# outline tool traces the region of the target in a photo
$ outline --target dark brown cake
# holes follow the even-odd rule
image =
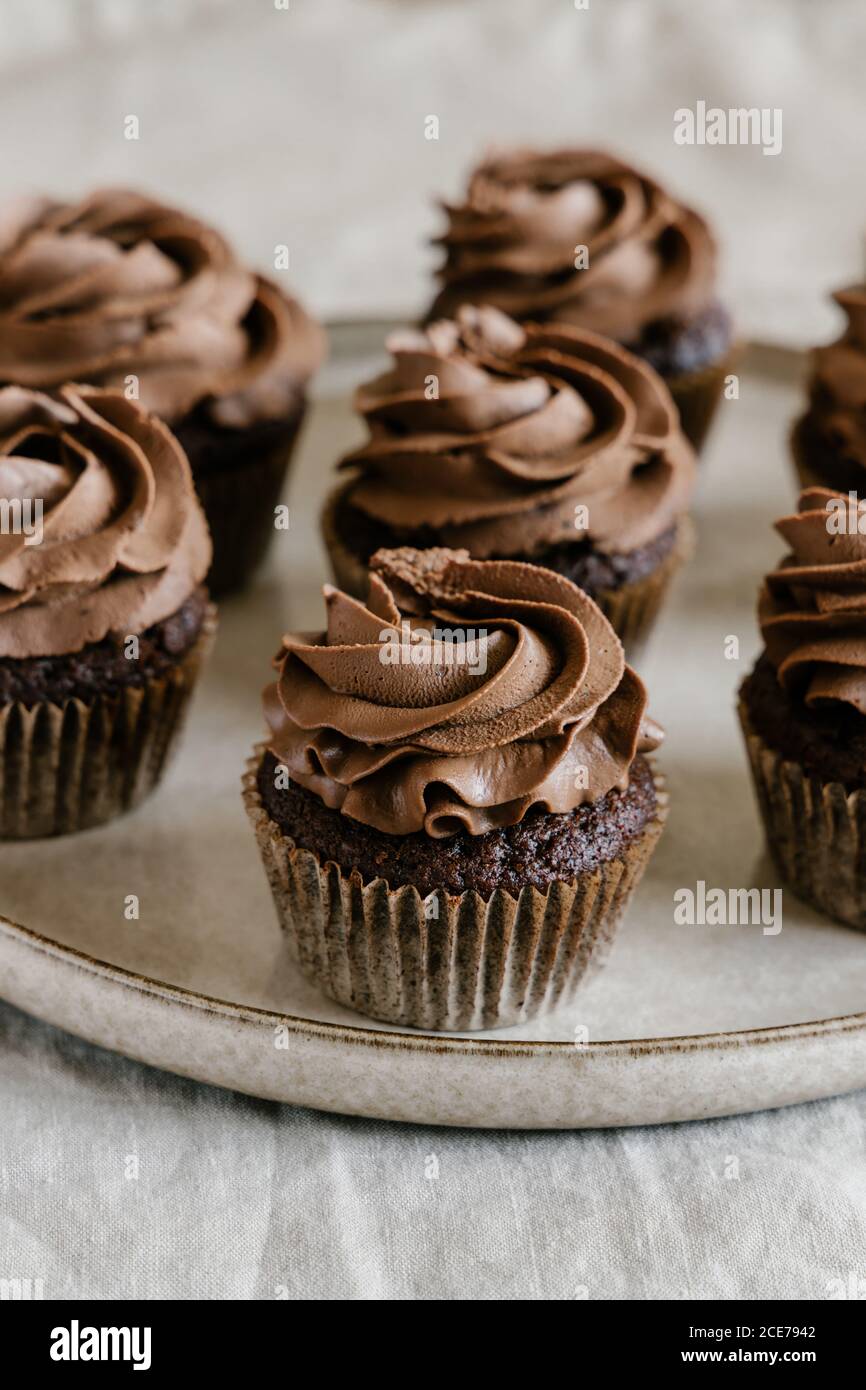
[[[536,552],[524,558],[563,575],[595,599],[604,590],[616,590],[652,575],[675,548],[678,527],[672,526],[648,544],[624,553],[605,553],[597,549],[587,537],[564,543]],[[423,549],[438,544],[435,533],[422,527],[405,536],[399,536],[381,523],[377,523],[343,499],[334,514],[339,541],[367,564],[376,550],[406,545]],[[492,559],[507,559],[507,556],[493,556]]]
[[[639,834],[657,813],[657,798],[651,769],[645,758],[636,758],[625,793],[613,790],[597,802],[585,804],[565,815],[535,810],[517,824],[476,836],[459,833],[448,839],[434,840],[421,831],[403,836],[389,835],[326,807],[317,796],[295,783],[286,788],[275,786],[277,759],[266,751],[258,773],[258,790],[270,817],[298,847],[314,851],[322,864],[334,861],[347,876],[357,871],[365,883],[382,877],[392,889],[412,883],[423,897],[439,889],[455,895],[472,889],[487,899],[498,886],[517,896],[527,883],[544,892],[553,881],[569,882],[621,854],[625,846]]]
[[[0,706],[17,701],[29,707],[44,701],[60,705],[73,698],[89,702],[97,695],[112,695],[121,687],[142,686],[152,679],[158,679],[180,663],[201,635],[208,609],[208,591],[201,585],[176,612],[138,635],[139,650],[137,660],[125,656],[125,639],[107,637],[72,654],[23,658],[0,657]]]
[[[744,680],[740,692],[753,729],[769,747],[787,760],[798,764],[806,774],[819,782],[839,782],[849,791],[866,789],[866,717],[852,708],[840,708],[837,703],[824,709],[806,706],[785,691],[767,654],[763,652],[752,672]]]
[[[804,485],[814,481],[827,488],[845,493],[852,491],[862,494],[866,488],[866,471],[860,461],[846,450],[844,439],[834,436],[832,431],[820,428],[811,417],[806,416],[798,422],[794,429],[791,442],[792,452]]]
[[[716,301],[691,319],[662,319],[647,325],[638,341],[631,345],[631,350],[646,361],[666,380],[701,371],[715,364],[729,352],[734,340],[733,323],[728,311]]]

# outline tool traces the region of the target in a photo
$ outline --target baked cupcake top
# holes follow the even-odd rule
[[[0,382],[47,389],[72,380],[125,389],[128,376],[138,377],[141,404],[174,424],[200,404],[215,424],[237,428],[285,416],[323,356],[324,335],[296,301],[241,265],[224,239],[213,229],[185,213],[135,192],[106,188],[74,204],[39,198],[20,199],[0,209]]]
[[[587,536],[601,551],[628,552],[656,539],[688,508],[694,477],[694,453],[681,431],[676,409],[664,383],[651,368],[613,341],[563,325],[518,325],[494,308],[461,307],[455,319],[393,334],[387,344],[393,356],[392,369],[355,392],[355,407],[368,423],[370,441],[344,458],[339,466],[361,470],[349,496],[352,506],[407,538],[422,525],[432,528],[444,545],[467,548],[479,558],[532,554],[554,544]]]
[[[449,316],[460,302],[489,302],[516,318],[574,323],[628,343],[637,342],[648,325],[667,319],[687,320],[713,303],[716,280],[716,245],[703,218],[667,194],[651,178],[604,152],[587,150],[535,151],[517,150],[489,158],[472,172],[463,204],[443,204],[450,225],[440,240],[447,256],[438,276],[442,284],[430,316]],[[578,252],[586,247],[586,265]]]
[[[514,561],[476,562],[465,551],[402,549],[378,552],[373,558],[366,605],[327,585],[327,630],[319,634],[286,634],[275,662],[279,676],[263,695],[271,751],[294,779],[333,809],[384,832],[401,835],[421,830],[438,839],[462,831],[474,835],[519,822],[533,806],[561,814],[627,785],[635,754],[657,747],[663,734],[646,715],[646,690],[626,661],[619,640],[593,601],[558,574]]]
[[[23,658],[73,653],[111,634],[133,636],[173,614],[206,577],[211,559],[210,539],[184,452],[166,426],[121,394],[88,387],[64,386],[54,397],[15,386],[0,389],[0,657]]]
[[[801,492],[797,513],[775,522],[790,550],[779,567],[767,576],[759,601],[759,618],[767,652],[783,687],[812,707],[826,707],[828,702],[850,707],[866,715],[866,504],[827,489],[814,487]]]
[[[813,352],[812,371],[809,385],[810,405],[806,418],[812,430],[843,456],[866,468],[866,286],[855,286],[836,292],[833,297],[847,315],[847,327],[838,340]]]

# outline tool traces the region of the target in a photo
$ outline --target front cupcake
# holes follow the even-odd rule
[[[366,566],[375,549],[405,545],[465,548],[477,559],[506,558],[532,562],[563,574],[596,600],[622,639],[632,648],[647,636],[672,577],[688,553],[691,531],[687,516],[695,472],[693,451],[679,428],[675,407],[662,381],[646,364],[607,338],[559,324],[519,326],[495,309],[463,306],[455,319],[392,335],[393,368],[356,392],[355,405],[369,428],[369,441],[341,461],[350,479],[328,499],[322,525],[338,584],[359,597],[366,592]]]
[[[215,547],[210,589],[222,593],[239,586],[262,558],[274,529],[274,513],[305,407],[305,385],[323,356],[324,336],[296,301],[240,263],[218,232],[188,215],[138,193],[108,188],[74,204],[39,198],[22,199],[0,211],[0,382],[48,390],[70,380],[117,388],[169,423],[187,453]]]
[[[99,824],[137,804],[158,782],[174,744],[215,625],[215,613],[203,584],[211,559],[210,539],[184,453],[166,426],[120,394],[95,388],[65,386],[52,397],[19,387],[0,388],[0,837],[17,839],[66,833]]]
[[[814,351],[809,386],[809,408],[794,428],[792,444],[795,463],[802,486],[816,485],[844,491],[866,492],[866,286],[856,286],[835,293],[834,298],[847,316],[847,326],[837,341]]]
[[[447,256],[438,276],[442,284],[428,317],[451,317],[461,303],[490,303],[518,320],[568,323],[614,338],[648,361],[666,380],[680,412],[684,431],[696,448],[701,448],[734,354],[731,320],[717,298],[716,244],[704,219],[665,192],[649,177],[605,152],[580,150],[545,152],[516,150],[489,158],[471,173],[464,203],[444,206],[450,225],[440,240]]]
[[[366,604],[328,587],[326,632],[286,635],[275,663],[278,675],[263,697],[270,734],[249,764],[243,790],[283,928],[294,941],[303,972],[338,1002],[387,1022],[443,1030],[502,1026],[538,1014],[567,999],[589,966],[602,957],[663,825],[666,799],[646,754],[660,744],[661,732],[645,715],[646,693],[599,608],[569,581],[550,571],[514,562],[475,562],[464,552],[405,549],[374,555]]]
[[[857,927],[866,928],[866,505],[826,489],[810,488],[801,493],[798,512],[775,523],[791,552],[766,579],[758,605],[765,650],[740,690],[740,715],[770,849],[782,873],[798,895],[832,917]]]

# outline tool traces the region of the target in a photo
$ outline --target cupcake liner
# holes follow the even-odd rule
[[[194,470],[194,482],[208,522],[213,544],[213,559],[207,582],[211,593],[217,597],[240,589],[264,559],[274,533],[275,508],[280,501],[292,454],[305,413],[303,404],[278,445],[255,454],[232,466],[209,473]]]
[[[651,573],[640,580],[616,589],[601,590],[593,596],[596,602],[613,627],[630,657],[637,655],[646,642],[660,611],[674,576],[690,558],[694,549],[694,527],[689,516],[681,516],[677,522],[677,532],[672,549],[664,559]]]
[[[211,646],[216,628],[216,608],[209,604],[200,636],[185,657],[165,676],[153,679],[141,687],[124,687],[114,696],[98,695],[90,703],[75,698],[60,705],[45,701],[29,707],[17,701],[0,707],[0,839],[27,839],[65,834],[99,825],[136,806],[159,782],[179,736],[199,671]]]
[[[866,791],[847,792],[842,783],[823,783],[807,775],[799,764],[784,759],[754,731],[744,700],[740,700],[739,712],[758,802],[764,822],[769,849],[779,870],[798,897],[840,922],[866,930]]]
[[[646,640],[659,612],[673,577],[690,557],[694,548],[694,528],[688,516],[681,516],[677,523],[677,534],[672,549],[654,571],[640,580],[614,589],[599,590],[593,597],[614,628],[630,655],[639,650]],[[354,479],[335,488],[327,497],[321,519],[322,532],[335,580],[339,588],[358,598],[365,599],[367,592],[368,568],[361,558],[349,549],[339,531],[336,518]]]
[[[545,894],[527,885],[517,898],[499,888],[486,901],[473,889],[456,896],[439,889],[424,900],[412,885],[391,889],[382,878],[365,884],[357,870],[348,876],[333,862],[324,863],[283,833],[262,804],[256,778],[265,748],[264,743],[256,748],[243,779],[243,797],[261,853],[281,927],[293,944],[302,973],[336,1002],[381,1021],[427,1030],[448,1031],[504,1027],[547,1012],[569,999],[587,972],[603,963],[617,926],[663,828],[668,806],[663,780],[656,775],[657,815],[618,857],[570,882],[553,882]]]
[[[723,390],[726,376],[734,370],[740,354],[740,346],[734,345],[721,360],[705,368],[664,379],[678,409],[683,432],[699,454],[705,441]]]

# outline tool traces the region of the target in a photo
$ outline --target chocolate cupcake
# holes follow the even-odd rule
[[[740,690],[740,715],[770,850],[781,872],[799,896],[827,914],[854,927],[866,928],[866,506],[827,489],[809,488],[800,495],[798,512],[775,523],[791,550],[777,569],[767,576],[758,605],[765,650]]]
[[[838,340],[814,352],[809,387],[809,408],[794,428],[792,443],[795,464],[802,487],[816,485],[844,491],[866,492],[866,286],[856,286],[837,292],[833,297],[847,315],[848,325]]]
[[[557,324],[519,326],[495,309],[462,306],[456,319],[394,334],[387,343],[395,361],[391,370],[358,390],[354,403],[368,425],[370,440],[341,461],[351,476],[327,501],[322,526],[338,584],[359,597],[366,592],[366,563],[378,548],[441,546],[467,549],[474,558],[525,560],[563,574],[595,599],[630,650],[638,646],[650,629],[671,579],[689,552],[691,531],[687,513],[695,474],[693,451],[680,430],[670,394],[653,370],[620,346],[591,332]]]
[[[269,736],[249,763],[243,791],[284,931],[294,941],[303,973],[342,1004],[388,1022],[444,1030],[502,1026],[540,1013],[567,999],[590,965],[601,960],[663,825],[667,800],[646,754],[660,743],[661,731],[645,717],[646,693],[600,609],[575,586],[553,571],[514,562],[475,562],[464,552],[403,549],[374,555],[366,604],[327,587],[327,631],[318,635],[288,634],[276,659],[277,680],[264,694]]]
[[[438,241],[445,247],[445,261],[438,275],[442,285],[428,317],[452,317],[461,303],[491,303],[519,321],[570,323],[615,339],[646,360],[664,377],[680,412],[683,429],[696,448],[701,448],[734,358],[731,319],[716,297],[716,246],[705,219],[664,192],[651,178],[604,152],[580,150],[544,152],[518,150],[490,157],[472,172],[463,204],[444,204],[449,229]]]
[[[0,389],[0,837],[17,839],[60,834],[96,825],[137,804],[158,782],[174,744],[215,625],[215,612],[202,585],[211,559],[210,539],[183,451],[165,425],[120,394],[96,388],[65,386],[52,397],[19,386]]]
[[[38,198],[23,199],[0,210],[0,382],[48,390],[71,380],[117,388],[168,423],[186,450],[213,537],[212,591],[225,592],[242,584],[263,556],[274,529],[274,513],[304,411],[306,382],[323,357],[323,335],[296,301],[240,264],[223,237],[197,219],[137,193],[109,188],[73,204]]]

